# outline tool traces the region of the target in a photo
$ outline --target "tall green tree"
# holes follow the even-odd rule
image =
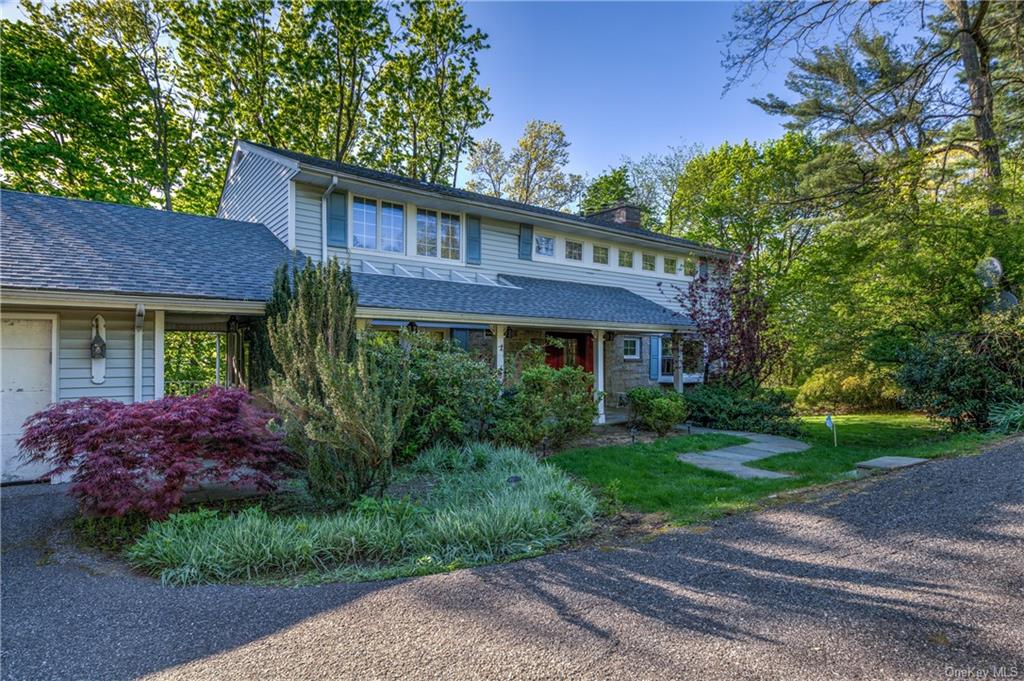
[[[31,23],[4,21],[3,60],[4,115],[3,134],[5,185],[62,194],[152,204],[155,198],[164,208],[171,208],[174,189],[187,162],[189,142],[195,135],[194,119],[180,109],[181,99],[170,72],[168,48],[162,43],[167,27],[147,1],[106,0],[100,4],[76,1],[47,8],[26,2],[22,6]]]
[[[400,28],[397,46],[382,69],[379,94],[368,106],[370,120],[359,155],[360,161],[366,165],[435,183],[456,184],[459,165],[463,156],[472,145],[472,133],[491,117],[488,105],[490,93],[479,84],[478,53],[488,47],[486,34],[469,24],[464,8],[454,0],[412,0],[399,11]]]
[[[506,154],[498,141],[485,139],[475,146],[469,158],[467,166],[473,177],[466,185],[468,189],[497,197],[559,210],[567,210],[579,199],[585,186],[583,176],[565,171],[569,161],[569,142],[560,123],[535,120],[527,123],[523,134],[512,151]]]
[[[608,170],[587,185],[580,200],[580,212],[585,215],[590,214],[620,203],[636,202],[636,190],[629,176],[629,170],[625,164]]]

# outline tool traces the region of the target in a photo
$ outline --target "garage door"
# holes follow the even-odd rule
[[[47,467],[41,464],[27,464],[18,458],[19,451],[16,442],[21,433],[21,426],[27,417],[47,406],[52,400],[52,343],[53,321],[49,319],[27,319],[5,316],[0,324],[0,423],[0,455],[2,462],[0,477],[3,482],[38,479],[46,473]]]

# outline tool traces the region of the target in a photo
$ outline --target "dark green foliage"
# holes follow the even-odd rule
[[[216,374],[216,334],[204,332],[183,332],[167,331],[164,338],[165,370],[165,394],[181,396],[193,394],[215,384]]]
[[[681,394],[672,390],[666,390],[656,387],[638,387],[628,392],[632,421],[662,436],[668,433],[673,427],[685,421],[689,412],[686,402]]]
[[[683,393],[690,412],[690,421],[698,425],[717,429],[736,430],[784,435],[796,435],[801,431],[794,418],[792,400],[780,391],[762,389],[757,391],[739,390],[717,385],[703,385]]]
[[[526,447],[557,447],[569,440],[589,431],[597,414],[592,375],[579,367],[563,367],[558,370],[542,364],[521,369],[518,386],[507,392],[498,405],[496,421],[492,433],[495,440]]]
[[[74,533],[76,541],[84,547],[110,553],[119,553],[146,533],[151,520],[146,514],[136,512],[114,517],[98,516],[78,516],[74,522]]]
[[[991,409],[1001,403],[1024,400],[1024,318],[1019,314],[1005,313],[998,315],[986,315],[975,329],[964,333],[931,335],[904,353],[903,364],[897,373],[897,380],[904,390],[903,402],[910,408],[921,410],[933,417],[946,420],[954,430],[982,430],[989,426]]]
[[[250,353],[250,389],[257,389],[269,386],[272,372],[280,370],[280,366],[274,357],[269,335],[270,319],[286,319],[292,295],[291,272],[286,262],[280,266],[276,272],[271,296],[265,307],[265,315],[252,322],[247,329]]]
[[[402,433],[398,451],[403,457],[411,458],[428,446],[443,443],[459,446],[471,441],[483,439],[489,426],[501,389],[497,374],[487,363],[471,357],[468,353],[449,343],[438,341],[426,335],[411,335],[407,340],[411,384],[415,399],[411,414]]]
[[[355,316],[357,300],[348,268],[342,270],[334,258],[323,264],[308,264],[295,272],[293,294],[286,314],[269,319],[269,334],[274,356],[282,369],[272,374],[273,399],[284,415],[288,444],[302,459],[308,490],[316,502],[325,506],[341,506],[365,494],[381,494],[390,480],[393,454],[413,404],[407,354],[395,346],[388,352],[376,347],[373,352],[357,338]]]

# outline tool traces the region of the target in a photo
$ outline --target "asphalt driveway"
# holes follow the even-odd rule
[[[7,679],[159,679],[526,678],[984,678],[1024,678],[1024,440],[1020,439],[979,456],[938,461],[878,479],[856,490],[831,491],[818,498],[693,529],[665,533],[649,541],[566,552],[512,564],[386,583],[299,588],[211,587],[169,588],[51,548],[72,507],[46,487],[4,489],[2,501],[2,678]]]

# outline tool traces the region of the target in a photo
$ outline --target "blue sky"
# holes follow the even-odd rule
[[[787,63],[721,96],[727,74],[721,66],[722,37],[730,28],[735,3],[715,2],[468,2],[466,7],[471,22],[489,34],[490,49],[480,56],[481,80],[491,88],[493,120],[478,133],[478,137],[493,137],[505,145],[514,144],[528,119],[556,120],[563,125],[571,144],[571,170],[594,176],[625,157],[664,151],[669,145],[716,145],[724,141],[763,140],[782,134],[781,120],[767,115],[746,100],[751,96],[783,91]]]

